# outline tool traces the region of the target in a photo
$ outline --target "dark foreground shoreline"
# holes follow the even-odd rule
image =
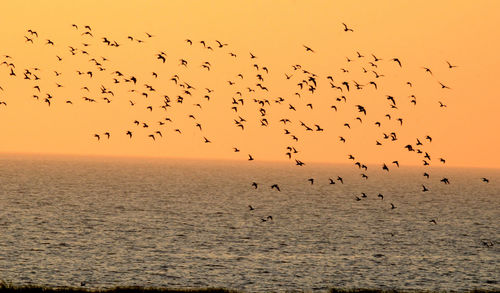
[[[201,288],[197,289],[181,288],[161,288],[139,287],[117,287],[109,289],[88,289],[84,287],[48,287],[32,285],[20,286],[4,284],[0,283],[0,293],[7,292],[29,292],[36,293],[41,292],[48,293],[52,292],[59,293],[128,293],[136,292],[151,293],[182,293],[186,292],[193,293],[240,293],[245,291],[220,288]],[[326,291],[330,293],[404,293],[402,292],[415,293],[448,292],[446,291],[407,290],[387,289],[370,289],[366,288],[352,289],[333,288]],[[497,290],[489,290],[475,289],[473,290],[468,290],[460,291],[458,292],[479,293],[487,293],[500,292]]]

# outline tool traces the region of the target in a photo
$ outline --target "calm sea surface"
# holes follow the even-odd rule
[[[38,284],[54,286],[79,286],[83,280],[90,289],[132,285],[163,287],[225,287],[253,292],[326,290],[331,287],[419,289],[434,290],[500,289],[500,171],[491,169],[435,169],[428,180],[422,176],[423,169],[394,168],[384,174],[379,166],[368,166],[369,180],[360,180],[360,172],[349,165],[307,165],[303,167],[272,163],[152,160],[131,160],[92,158],[7,156],[0,156],[0,280],[20,284]],[[344,183],[329,184],[328,178],[343,177]],[[442,177],[450,178],[450,186],[439,182]],[[270,189],[271,184],[278,184],[282,192]],[[430,192],[422,193],[422,182],[429,188]],[[490,183],[482,183],[480,177],[489,177]],[[259,184],[256,190],[250,185],[254,181]],[[377,197],[378,193],[385,195],[383,200]],[[313,186],[307,178],[315,178]],[[261,221],[271,215],[273,220]],[[368,197],[361,198],[361,191]]]

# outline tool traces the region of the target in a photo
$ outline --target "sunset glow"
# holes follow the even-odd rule
[[[0,65],[0,100],[8,104],[0,106],[0,152],[169,157],[246,160],[251,153],[257,160],[287,161],[286,147],[292,145],[301,151],[295,158],[305,162],[347,162],[346,154],[356,154],[366,162],[377,163],[396,157],[407,165],[421,165],[420,159],[402,148],[430,135],[434,140],[424,150],[438,157],[445,157],[449,166],[500,167],[500,157],[497,151],[500,139],[495,130],[500,126],[496,112],[500,105],[495,87],[500,68],[498,32],[500,4],[496,1],[471,2],[467,1],[395,1],[389,5],[363,1],[254,1],[237,3],[233,1],[132,1],[109,2],[92,1],[8,1],[0,22],[1,62],[13,63],[16,76],[10,76],[10,66]],[[291,67],[297,64],[317,76],[317,89],[312,94],[305,85],[301,92],[297,84],[309,76]],[[170,79],[176,74],[193,87],[188,95]],[[332,89],[327,76],[332,76],[334,85],[349,81],[351,91]],[[396,144],[383,140],[383,134],[394,131],[399,135]],[[324,132],[306,131],[299,121],[311,127],[317,123]],[[23,72],[27,69],[41,79],[24,80]],[[166,111],[161,108],[165,95],[169,95],[171,106]],[[392,109],[386,95],[395,96],[398,109]],[[233,122],[239,116],[246,120],[243,130]],[[104,37],[118,43],[120,47],[110,46],[103,42]],[[283,134],[285,129],[297,136],[298,142]],[[234,110],[233,98],[246,101]],[[366,116],[356,110],[358,103],[367,109]],[[166,63],[156,58],[160,51],[166,53]],[[162,136],[153,140],[147,136],[161,130]],[[270,105],[261,106],[253,100],[270,100]],[[123,81],[132,76],[138,80],[136,85]],[[50,108],[44,101],[48,94],[52,95]],[[113,95],[101,93],[101,86],[112,91]],[[281,118],[288,118],[293,123],[282,125]],[[347,103],[334,100],[343,95],[347,98]],[[361,90],[353,89],[355,81],[363,86]],[[256,83],[262,83],[269,91],[260,90]],[[261,126],[261,118],[267,118],[268,126]],[[353,31],[343,31],[345,22]],[[103,139],[105,131],[111,134],[110,139]],[[204,62],[210,62],[210,70],[202,66]],[[182,104],[176,102],[178,96],[185,98]],[[187,66],[180,65],[180,59],[187,60]],[[266,116],[261,116],[260,108],[266,109]],[[149,91],[144,84],[152,86],[156,91]],[[285,100],[280,104],[275,102],[280,96]],[[371,85],[370,81],[377,82],[378,90]],[[83,97],[94,99],[95,103],[85,101]],[[344,137],[348,142],[341,143],[338,136]],[[370,65],[374,60],[372,54],[381,60]],[[233,147],[240,148],[240,153],[233,153]],[[216,40],[228,45],[220,48]],[[411,104],[412,96],[416,97],[416,105]],[[94,134],[103,136],[98,143]],[[205,49],[200,40],[213,49]],[[114,71],[123,72],[123,77],[117,76]],[[384,143],[381,147],[376,146],[376,140]],[[258,81],[257,74],[261,74],[264,81]],[[441,89],[440,82],[451,89]],[[133,131],[132,139],[124,133]],[[393,58],[402,61],[400,68]],[[29,30],[35,31],[38,36],[30,35]],[[449,68],[447,61],[458,67]],[[143,121],[149,128],[141,128]],[[404,119],[400,126],[397,118]],[[248,86],[257,92],[247,91]]]

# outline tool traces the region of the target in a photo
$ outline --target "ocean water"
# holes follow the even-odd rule
[[[463,169],[449,168],[432,170],[430,179],[423,178],[421,168],[394,168],[388,173],[369,165],[369,180],[361,180],[358,170],[349,165],[308,165],[299,167],[288,164],[171,160],[12,156],[0,156],[0,280],[20,284],[37,284],[53,286],[79,286],[83,280],[90,289],[132,285],[163,287],[224,287],[252,292],[285,291],[321,291],[332,287],[441,290],[500,289],[500,171],[492,169]],[[345,184],[329,184],[328,179],[342,176]],[[451,180],[449,186],[439,182],[444,175]],[[422,193],[422,183],[429,188],[430,192]],[[480,177],[489,177],[490,183],[482,183]],[[278,183],[281,193],[269,187]],[[362,191],[368,196],[357,201]],[[257,190],[251,186],[252,181],[259,184]],[[384,200],[377,197],[378,192],[384,195]],[[313,186],[307,178],[315,178]]]

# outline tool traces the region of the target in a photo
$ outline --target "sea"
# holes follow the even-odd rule
[[[25,155],[0,155],[0,282],[17,285],[69,286],[101,289],[123,286],[178,288],[221,287],[249,292],[322,292],[332,288],[364,288],[410,290],[464,291],[476,289],[500,291],[500,169],[455,168],[391,167],[389,172],[368,164],[367,179],[362,179],[358,168],[351,165],[309,164],[299,167],[287,162],[229,161]],[[421,175],[425,171],[430,172],[429,180]],[[443,177],[449,178],[450,184],[440,182]],[[430,190],[422,193],[422,183]],[[482,182],[482,177],[488,178],[490,183]],[[275,183],[281,189],[271,188]],[[342,177],[343,185],[336,177]]]

